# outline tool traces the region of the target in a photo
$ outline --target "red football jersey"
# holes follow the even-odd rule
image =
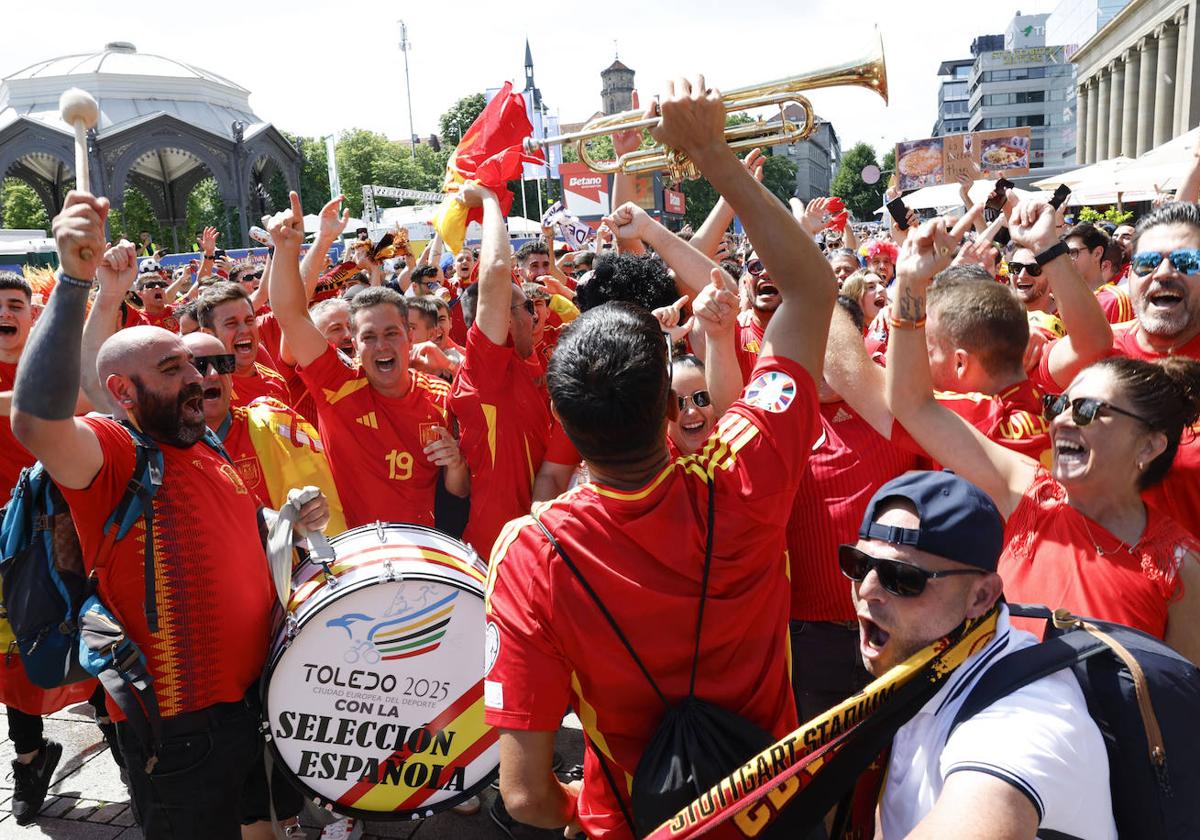
[[[602,600],[671,704],[687,696],[705,552],[710,476],[715,494],[714,548],[699,653],[696,694],[781,737],[797,725],[789,672],[789,588],[786,579],[784,526],[812,444],[817,414],[815,386],[803,368],[783,358],[762,358],[743,397],[729,409],[699,453],[674,459],[643,487],[627,492],[590,482],[534,509]],[[590,744],[603,753],[618,780],[632,774],[662,715],[664,707],[620,641],[530,516],[510,522],[494,545],[487,589],[489,668],[485,681],[485,717],[488,724],[514,730],[555,731],[568,702],[577,710]],[[591,750],[587,751],[578,816],[588,837],[631,838]]]
[[[285,380],[275,369],[256,361],[253,375],[242,376],[235,373],[232,378],[231,402],[233,406],[245,406],[259,397],[268,396],[290,405],[291,397]]]
[[[743,383],[748,382],[760,352],[766,330],[751,318],[744,324],[739,323],[734,332],[738,362],[741,370]]]
[[[181,448],[159,443],[164,461],[164,481],[153,501],[158,631],[151,635],[146,618],[145,527],[140,519],[126,538],[117,543],[104,573],[99,576],[99,594],[146,656],[163,718],[221,703],[239,701],[260,676],[266,656],[275,597],[257,527],[257,499],[245,488],[234,467],[203,443]],[[82,419],[96,434],[104,456],[103,465],[88,489],[63,489],[79,533],[87,570],[93,569],[102,540],[102,529],[129,482],[135,463],[135,447],[127,429],[107,417],[88,416]],[[120,710],[112,703],[108,708],[113,717],[121,720]]]
[[[1127,293],[1112,282],[1099,287],[1094,293],[1099,301],[1107,319],[1112,324],[1120,324],[1131,320],[1135,317],[1131,301]]]
[[[809,469],[804,473],[787,526],[787,544],[791,572],[791,619],[811,621],[853,621],[856,615],[851,599],[849,581],[841,574],[837,561],[838,545],[855,542],[865,509],[875,491],[890,479],[917,467],[917,456],[884,438],[842,401],[820,405],[820,433],[809,456]]]
[[[1052,456],[1048,423],[1044,416],[1041,390],[1027,378],[996,395],[976,393],[934,392],[938,402],[960,416],[993,441],[1036,460],[1044,466],[1050,467]],[[919,454],[925,454],[908,432],[898,422],[893,424],[892,441]]]
[[[1067,608],[1073,613],[1132,626],[1161,639],[1165,635],[1169,605],[1180,595],[1182,586],[1177,573],[1186,553],[1200,550],[1200,544],[1171,518],[1149,506],[1145,533],[1133,549],[1125,548],[1119,539],[1067,503],[1065,490],[1044,470],[1040,470],[1005,526],[1005,548],[997,568],[1003,579],[1005,596],[1011,601]],[[1045,627],[1042,621],[1014,619],[1013,624],[1040,635]]]
[[[282,331],[277,319],[272,312],[268,311],[257,316],[256,321],[259,334],[259,361],[268,366],[280,370],[281,345],[283,340]],[[264,355],[269,358],[264,359]]]
[[[433,527],[435,494],[440,468],[431,463],[423,451],[436,427],[448,428],[446,402],[450,385],[439,379],[410,369],[410,389],[404,397],[394,398],[381,395],[370,386],[362,370],[330,345],[314,363],[298,369],[316,405],[319,430],[349,528],[373,522],[408,522]]]
[[[461,447],[471,469],[471,507],[469,521],[463,537],[483,558],[490,555],[492,546],[505,523],[528,512],[532,501],[532,483],[544,457],[550,434],[550,415],[542,387],[537,384],[540,367],[520,358],[510,343],[503,346],[493,344],[475,324],[468,332],[463,364],[454,379],[449,406],[459,423]]]
[[[175,307],[167,304],[159,314],[153,314],[145,310],[142,311],[142,315],[146,323],[154,326],[158,326],[171,332],[180,333],[180,324],[178,319],[174,314]]]

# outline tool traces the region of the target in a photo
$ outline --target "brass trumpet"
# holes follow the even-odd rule
[[[725,93],[722,98],[727,114],[767,106],[778,105],[780,122],[772,127],[761,116],[749,123],[727,127],[724,137],[733,151],[798,142],[808,137],[814,130],[814,113],[811,102],[798,91],[845,85],[858,85],[875,91],[887,102],[888,90],[882,40],[881,36],[875,49],[861,59],[766,83],[739,88]],[[575,143],[579,159],[595,172],[630,174],[666,170],[676,181],[699,178],[697,167],[681,151],[657,145],[623,154],[614,161],[597,161],[591,155],[586,141],[625,130],[639,130],[657,125],[660,117],[645,118],[642,111],[632,110],[593,119],[577,132],[542,139],[530,137],[524,141],[525,151],[531,153],[551,146]],[[795,104],[804,111],[804,121],[799,123],[788,118],[784,110],[788,104]]]

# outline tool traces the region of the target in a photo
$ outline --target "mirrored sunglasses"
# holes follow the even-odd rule
[[[1177,249],[1167,254],[1147,251],[1135,253],[1131,259],[1131,272],[1138,276],[1147,276],[1157,269],[1165,258],[1175,270],[1186,275],[1194,275],[1200,272],[1200,249]]]
[[[967,574],[987,574],[981,569],[946,570],[934,572],[900,560],[876,558],[850,545],[840,545],[838,552],[839,567],[844,576],[855,582],[862,582],[874,568],[884,590],[899,597],[918,597],[923,593],[929,580]]]
[[[1101,410],[1107,410],[1111,412],[1129,417],[1150,425],[1149,421],[1138,415],[1120,408],[1109,403],[1095,398],[1077,398],[1071,401],[1067,395],[1043,395],[1043,404],[1045,419],[1052,421],[1066,410],[1069,405],[1071,409],[1073,423],[1078,427],[1085,427],[1094,420]]]
[[[702,389],[695,392],[690,395],[676,395],[678,406],[680,412],[684,411],[689,399],[696,408],[705,408],[712,404],[711,397],[708,391]]]

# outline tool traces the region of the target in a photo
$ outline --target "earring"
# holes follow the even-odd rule
[[[1137,463],[1137,469],[1140,473],[1143,470],[1144,466],[1143,462],[1140,459]]]

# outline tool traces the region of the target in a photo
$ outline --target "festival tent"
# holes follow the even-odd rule
[[[1178,189],[1194,161],[1194,154],[1200,135],[1200,127],[1191,130],[1145,153],[1116,175],[1116,187],[1126,201],[1139,199],[1133,198],[1132,194],[1146,194],[1147,198],[1152,198],[1162,192]]]
[[[1134,163],[1133,159],[1122,156],[1117,156],[1034,182],[1033,186],[1046,191],[1052,191],[1064,183],[1072,191],[1066,203],[1071,206],[1112,203],[1122,200],[1133,201],[1144,200],[1148,198],[1137,195],[1123,196],[1118,194],[1117,183],[1118,174]]]
[[[320,222],[318,214],[309,214],[304,216],[304,231],[308,234],[319,232]],[[352,232],[361,227],[366,227],[366,223],[360,219],[350,218],[346,228],[347,231]]]

